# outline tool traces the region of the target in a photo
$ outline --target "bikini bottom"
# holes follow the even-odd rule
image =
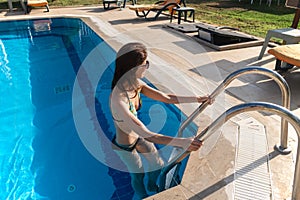
[[[121,149],[129,152],[132,152],[135,148],[140,139],[139,137],[133,144],[128,145],[118,144],[116,141],[116,137],[115,135],[112,141],[112,143]]]

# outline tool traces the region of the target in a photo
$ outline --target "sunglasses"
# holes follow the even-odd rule
[[[147,70],[150,66],[150,64],[148,60],[147,60],[145,64],[143,65],[138,66],[141,67],[145,67]]]

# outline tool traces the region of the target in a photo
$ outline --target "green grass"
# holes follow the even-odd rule
[[[292,23],[295,11],[295,9],[287,8],[283,5],[285,1],[282,1],[282,5],[277,6],[277,1],[273,0],[272,4],[269,8],[264,0],[260,6],[258,0],[251,5],[249,0],[243,0],[240,2],[237,0],[187,0],[187,6],[193,7],[196,9],[195,14],[196,20],[198,21],[216,25],[233,27],[238,29],[243,32],[260,37],[265,37],[266,33],[269,29],[273,29],[290,27]],[[50,7],[72,6],[83,5],[102,5],[102,0],[55,0],[53,1],[49,0]],[[0,9],[7,9],[7,0],[0,0]],[[138,0],[138,4],[155,2],[155,0]],[[13,7],[20,7],[19,3],[15,2]]]
[[[290,27],[292,23],[295,11],[294,9],[287,8],[283,5],[278,6],[276,1],[273,1],[273,5],[269,7],[263,2],[260,6],[258,1],[251,5],[250,1],[245,1],[240,2],[237,0],[221,0],[217,1],[207,0],[201,1],[201,3],[196,3],[200,0],[190,0],[188,3],[189,6],[196,8],[196,19],[199,21],[217,25],[226,26],[237,28],[241,31],[249,34],[261,37],[265,37],[267,30],[272,29],[283,28]]]

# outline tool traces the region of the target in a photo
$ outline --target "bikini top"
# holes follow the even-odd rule
[[[137,93],[139,101],[139,105],[137,109],[136,109],[134,105],[130,99],[126,91],[126,95],[128,99],[129,103],[129,111],[137,117],[137,111],[140,110],[142,103],[142,101],[140,97],[140,92],[138,91]],[[132,97],[134,98],[137,96]]]
[[[140,110],[140,109],[142,105],[142,101],[140,96],[140,92],[138,91],[137,93],[133,98],[137,97],[135,96],[138,95],[139,103],[139,105],[137,109],[136,109],[134,105],[130,99],[127,93],[126,91],[126,94],[129,104],[129,110],[133,115],[137,117],[137,111]],[[113,116],[113,120],[119,122],[123,122],[123,120],[121,120],[115,119]]]

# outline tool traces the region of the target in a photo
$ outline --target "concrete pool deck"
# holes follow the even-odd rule
[[[287,155],[279,155],[273,148],[280,140],[280,117],[267,113],[250,112],[238,115],[227,122],[218,133],[222,133],[217,141],[217,135],[206,141],[200,151],[192,153],[190,158],[181,184],[173,188],[147,198],[160,200],[165,199],[254,199],[286,199],[291,198],[297,142],[297,136],[293,128],[289,127],[289,136],[288,141],[294,151]],[[126,43],[132,41],[139,41],[145,44],[149,49],[151,66],[147,78],[159,88],[165,91],[170,91],[182,94],[210,94],[223,80],[229,74],[239,69],[252,66],[258,66],[274,70],[275,59],[266,53],[262,60],[257,61],[261,46],[222,51],[217,51],[202,45],[192,39],[165,27],[164,25],[170,23],[168,17],[162,16],[156,21],[147,21],[142,18],[138,18],[135,13],[127,8],[121,10],[119,9],[104,10],[102,4],[97,6],[85,7],[50,8],[50,13],[44,12],[44,8],[38,9],[33,9],[28,16],[18,11],[9,12],[5,11],[0,12],[1,20],[6,20],[61,16],[70,17],[81,17],[103,38],[116,50]],[[275,82],[262,75],[247,75],[239,78],[231,83],[225,92],[218,96],[214,105],[208,107],[195,121],[201,131],[227,109],[242,102],[261,101],[275,103],[281,105],[281,93]],[[298,92],[300,85],[300,77],[299,70],[283,74],[291,89],[291,111],[300,117],[300,96]],[[198,105],[178,105],[188,116]]]

